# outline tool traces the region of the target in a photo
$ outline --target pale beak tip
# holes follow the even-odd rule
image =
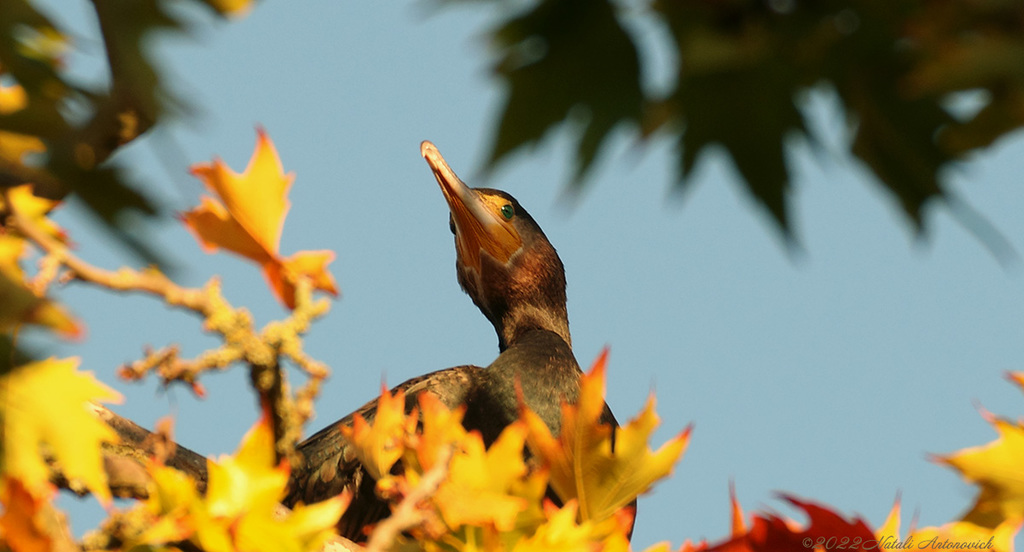
[[[420,148],[421,154],[424,158],[427,158],[439,156],[439,152],[434,144],[427,140],[424,140],[421,144]]]

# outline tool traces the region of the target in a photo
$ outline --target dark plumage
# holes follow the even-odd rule
[[[518,418],[518,401],[515,386],[518,381],[525,402],[557,434],[560,427],[560,404],[578,400],[580,370],[571,349],[566,302],[564,268],[557,254],[534,219],[510,195],[497,190],[468,188],[460,181],[430,142],[424,142],[420,149],[434,173],[449,205],[457,253],[456,267],[459,283],[496,329],[501,353],[488,367],[460,366],[435,372],[406,381],[394,388],[405,390],[407,410],[416,404],[418,394],[429,390],[450,408],[465,405],[464,427],[479,431],[489,446],[506,426]],[[339,525],[339,532],[351,540],[363,540],[363,527],[389,515],[388,506],[374,495],[374,483],[356,459],[350,443],[340,434],[339,426],[352,423],[354,413],[315,434],[298,447],[306,463],[295,471],[286,505],[315,502],[352,488],[354,499]],[[375,416],[376,399],[356,411],[369,421]],[[615,419],[606,404],[603,421],[615,425]]]

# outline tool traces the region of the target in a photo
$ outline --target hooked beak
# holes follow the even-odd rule
[[[453,218],[456,229],[456,246],[463,263],[480,273],[481,265],[480,252],[484,251],[501,264],[507,263],[514,253],[522,247],[522,241],[517,231],[509,222],[501,219],[493,205],[489,205],[480,193],[468,187],[461,181],[431,142],[425,140],[421,145],[421,154],[427,162],[440,186]]]

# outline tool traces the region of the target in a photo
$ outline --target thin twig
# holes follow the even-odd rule
[[[203,290],[180,287],[155,269],[140,271],[122,268],[115,272],[96,267],[75,256],[66,246],[48,235],[31,220],[13,207],[8,195],[5,200],[18,231],[38,246],[48,255],[53,257],[73,272],[76,278],[117,291],[140,291],[161,297],[169,304],[185,308],[206,316],[213,311],[213,302],[209,298],[213,281]]]
[[[453,452],[450,446],[440,451],[435,465],[423,475],[418,485],[409,492],[395,508],[391,516],[378,524],[371,534],[366,547],[366,552],[384,552],[391,549],[400,534],[423,523],[427,518],[419,506],[421,502],[433,496],[448,474],[450,460]]]
[[[201,289],[180,287],[155,269],[137,270],[126,268],[110,271],[96,267],[75,256],[66,245],[52,238],[31,219],[13,208],[6,190],[3,194],[16,230],[34,243],[50,258],[66,267],[78,279],[117,291],[137,291],[160,297],[168,304],[190,310],[203,316],[205,329],[223,335],[224,345],[193,360],[179,358],[177,349],[173,347],[147,353],[146,358],[121,368],[121,374],[135,380],[155,370],[165,382],[182,381],[201,394],[197,379],[202,372],[212,369],[222,369],[239,360],[249,363],[251,380],[265,411],[271,415],[278,457],[294,460],[295,446],[301,435],[301,426],[312,414],[312,401],[327,373],[326,367],[303,354],[300,335],[306,331],[314,319],[324,315],[329,309],[328,301],[313,301],[311,283],[304,280],[297,283],[296,308],[286,320],[269,324],[257,333],[251,315],[245,308],[235,308],[221,295],[219,279],[213,278]],[[283,355],[293,360],[309,375],[309,382],[298,395],[303,402],[300,408],[295,408],[280,362]]]

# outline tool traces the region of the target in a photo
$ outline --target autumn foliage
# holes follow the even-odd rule
[[[60,135],[0,130],[0,171],[18,177],[18,185],[3,187],[0,206],[5,218],[0,234],[0,326],[5,364],[0,372],[0,507],[0,551],[44,552],[88,549],[310,552],[337,545],[334,527],[349,503],[346,494],[288,510],[281,507],[302,425],[308,418],[326,367],[303,352],[300,338],[330,306],[314,293],[339,293],[328,267],[335,253],[321,249],[284,254],[278,249],[294,176],[286,172],[267,133],[260,129],[251,162],[240,174],[218,159],[190,168],[211,194],[180,218],[206,252],[227,251],[251,261],[264,276],[270,292],[288,309],[289,317],[257,329],[247,312],[226,302],[215,277],[199,289],[180,287],[156,268],[105,270],[74,255],[67,234],[49,218],[59,201],[42,197],[45,185],[96,169],[97,162],[73,170],[32,164],[32,153],[62,154]],[[405,396],[383,392],[372,424],[359,417],[342,431],[392,507],[392,516],[370,529],[368,548],[407,550],[630,550],[631,502],[677,468],[691,437],[690,426],[656,448],[649,441],[659,423],[653,395],[635,417],[619,428],[600,424],[608,354],[602,354],[582,379],[579,402],[562,406],[561,434],[556,435],[528,408],[487,448],[478,433],[464,430],[461,410],[449,410],[430,394],[420,395],[415,410],[407,413]],[[156,350],[121,370],[125,378],[159,377],[165,382],[183,382],[199,393],[204,371],[236,365],[248,368],[264,411],[233,455],[207,459],[204,486],[191,475],[168,465],[166,451],[138,458],[145,494],[124,508],[113,508],[109,474],[119,465],[111,459],[120,435],[97,416],[97,403],[122,401],[121,394],[78,368],[79,359],[34,359],[17,348],[17,334],[26,324],[45,328],[63,340],[83,337],[83,324],[61,304],[56,282],[65,280],[127,293],[141,293],[195,314],[224,344],[193,359],[180,358],[173,346]],[[991,443],[934,458],[979,488],[976,500],[962,517],[939,527],[902,527],[898,501],[880,528],[828,506],[785,494],[780,499],[805,515],[803,524],[773,512],[746,514],[733,496],[731,534],[715,540],[679,543],[684,551],[768,551],[847,550],[983,548],[1008,552],[1024,519],[1024,422],[982,413],[999,436]],[[67,522],[53,504],[60,487],[91,496],[108,508],[109,518],[83,542],[70,537]],[[43,109],[27,100],[40,91],[0,66],[0,102],[0,115]],[[293,392],[280,369],[283,359],[296,364],[308,380]],[[246,11],[248,1],[217,0],[206,3],[228,14]],[[33,55],[55,66],[59,57],[42,48]],[[1024,373],[1011,374],[1012,383],[1024,389]],[[879,497],[879,509],[889,509],[887,497]]]
[[[357,447],[359,458],[378,482],[377,491],[394,503],[398,530],[385,521],[376,529],[398,548],[463,549],[478,547],[509,550],[629,549],[630,502],[672,471],[689,443],[690,427],[654,451],[648,441],[658,423],[653,396],[637,416],[619,429],[600,424],[607,354],[602,354],[582,381],[579,403],[563,406],[561,432],[557,437],[527,407],[488,449],[476,433],[461,427],[462,410],[450,411],[430,394],[421,395],[416,409],[407,414],[405,396],[383,392],[373,424],[359,418],[342,432]],[[344,495],[282,513],[278,502],[285,494],[290,464],[276,449],[277,431],[269,411],[246,436],[235,455],[209,460],[206,493],[199,492],[193,479],[153,458],[144,464],[149,477],[148,498],[125,511],[113,512],[112,521],[99,529],[111,548],[192,546],[215,552],[259,550],[311,551],[324,547],[348,501]],[[120,395],[77,368],[77,359],[50,359],[17,366],[0,380],[4,429],[1,535],[15,552],[54,551],[57,538],[45,520],[52,508],[54,471],[59,469],[71,488],[91,492],[100,502],[109,503],[102,443],[117,442],[117,435],[94,416],[89,402],[120,400]],[[1024,513],[1019,460],[1024,457],[1024,424],[985,414],[1000,435],[997,442],[938,458],[981,487],[976,505],[961,519],[939,527],[901,529],[898,503],[883,526],[873,531],[862,519],[848,519],[827,507],[784,494],[782,498],[807,514],[805,526],[775,514],[754,514],[748,522],[733,498],[733,534],[717,542],[683,543],[683,549],[745,551],[887,548],[902,542],[990,542],[995,550],[1009,550]],[[182,217],[206,250],[225,249],[251,260],[265,273],[270,291],[288,307],[307,306],[312,289],[337,292],[326,266],[330,252],[299,253],[287,259],[277,251],[290,183],[267,135],[259,130],[253,159],[244,173],[236,174],[219,161],[192,168],[214,194]],[[48,222],[38,200],[21,188],[5,193],[16,224],[4,238],[18,251],[35,246],[83,280],[89,272],[70,259],[60,232]],[[41,323],[64,335],[80,324],[40,293],[13,254],[2,270],[13,293],[29,298],[9,314],[12,331],[21,323]],[[306,264],[288,260],[314,257],[324,260]],[[545,497],[550,485],[562,505]]]

